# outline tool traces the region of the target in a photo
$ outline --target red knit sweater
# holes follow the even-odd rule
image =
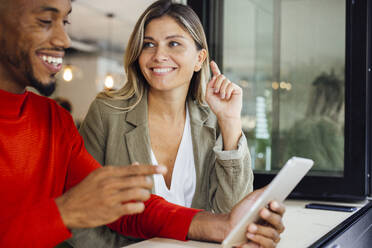
[[[19,95],[10,93],[0,90],[0,224],[0,247],[52,247],[71,236],[70,232],[63,223],[54,199],[78,183],[92,171],[101,166],[85,151],[82,139],[76,129],[69,113],[60,107],[53,100],[27,92]],[[157,236],[185,240],[192,219],[198,210],[189,209],[171,204],[159,197],[153,195],[146,203],[146,209],[142,214],[123,217],[108,226],[125,235],[146,238]]]

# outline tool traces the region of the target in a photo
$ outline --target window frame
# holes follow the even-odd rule
[[[367,176],[369,183],[368,191],[367,195],[372,197],[372,163],[371,159],[372,151],[372,2],[368,0],[367,5],[367,58],[367,64],[366,68],[367,80],[367,112],[366,110],[367,115],[366,126],[367,126],[366,145],[366,150],[367,154],[366,163],[368,176]]]

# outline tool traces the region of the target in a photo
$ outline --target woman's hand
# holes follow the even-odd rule
[[[242,90],[239,86],[232,82],[222,74],[219,69],[217,64],[213,61],[211,61],[210,64],[213,76],[207,85],[206,94],[206,100],[209,106],[214,113],[217,117],[221,121],[229,119],[240,119],[240,117],[242,106]]]
[[[233,150],[237,149],[239,140],[242,134],[241,121],[242,97],[242,89],[237,85],[233,83],[222,74],[221,73],[216,63],[213,60],[210,64],[213,76],[209,83],[207,84],[206,95],[206,101],[213,112],[217,117],[223,140],[223,150]]]

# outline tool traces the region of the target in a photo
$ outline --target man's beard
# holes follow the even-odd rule
[[[27,63],[26,66],[26,77],[29,81],[30,82],[30,86],[34,87],[40,93],[45,96],[49,96],[55,91],[56,85],[56,80],[51,80],[48,84],[44,84],[42,83],[35,77],[31,67],[29,63]]]

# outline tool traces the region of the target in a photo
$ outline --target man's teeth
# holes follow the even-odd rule
[[[43,61],[48,63],[50,64],[54,64],[52,65],[57,66],[61,64],[62,64],[63,60],[62,57],[55,57],[43,55],[42,57],[41,57]]]
[[[154,68],[153,71],[157,73],[164,73],[168,72],[172,70],[172,68]]]

